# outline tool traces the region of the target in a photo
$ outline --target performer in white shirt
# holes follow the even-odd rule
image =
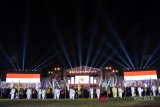
[[[75,95],[75,91],[72,87],[69,91],[70,100],[71,99],[73,99],[74,101]]]
[[[46,95],[46,91],[43,87],[42,92],[42,99],[45,99]]]
[[[96,90],[97,98],[98,100],[100,96],[100,88],[98,86]]]
[[[118,90],[118,94],[121,99],[122,97],[122,93],[123,91],[121,87],[119,87]]]
[[[15,90],[14,86],[11,90],[10,95],[11,93],[11,99],[14,99],[15,94]]]
[[[160,96],[160,86],[158,86],[158,92]]]
[[[90,97],[93,98],[93,88],[90,88]]]
[[[157,90],[155,85],[153,85],[152,88],[153,96],[156,96],[156,90]]]
[[[38,99],[41,99],[42,91],[40,87],[38,90]]]
[[[143,90],[139,85],[138,90],[139,97],[142,97],[142,92]]]
[[[133,98],[135,95],[135,87],[133,86],[131,86],[131,92]]]
[[[59,100],[60,94],[60,89],[58,87],[54,89],[54,99],[55,99]]]
[[[31,99],[32,92],[30,88],[28,88],[26,93],[27,95],[27,99]]]
[[[114,98],[117,98],[117,88],[115,87],[113,87],[114,92],[113,95]]]

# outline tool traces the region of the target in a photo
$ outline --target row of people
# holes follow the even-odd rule
[[[79,96],[77,88],[73,88],[73,87],[66,91],[67,94],[70,99],[80,98],[80,97],[84,98],[84,96],[87,96],[87,93],[90,98],[95,98],[95,97],[99,98],[101,94],[102,95],[107,95],[107,97],[112,97],[116,98],[118,97],[122,98],[124,96],[131,96],[133,97],[137,95],[141,97],[146,92],[145,96],[146,95],[150,95],[147,93],[152,93],[153,96],[155,96],[159,93],[160,95],[160,87],[156,88],[155,86],[152,86],[151,90],[148,86],[146,89],[143,87],[136,87],[132,86],[130,87],[125,87],[127,88],[121,87],[111,87],[106,90],[108,91],[102,91],[102,89],[98,88],[91,87],[89,90],[87,90],[83,88],[81,88],[81,93]],[[20,89],[19,94],[17,89],[13,87],[14,88],[10,89],[10,98],[13,99],[17,97],[22,98],[24,98],[21,96],[26,96],[27,97],[23,97],[29,99],[36,98],[42,99],[51,98],[51,96],[52,94],[54,99],[58,99],[63,96],[64,99],[65,94],[64,90],[57,88],[50,90],[50,94],[49,91],[47,89],[43,89],[39,88],[37,91],[35,88],[29,88],[24,90]],[[2,93],[3,87],[1,90],[1,96],[5,96]],[[49,94],[50,96],[50,97],[48,96]],[[18,96],[17,94],[18,92]]]
[[[154,86],[148,87],[144,87],[140,86],[136,87],[135,86],[127,87],[112,87],[107,90],[107,96],[111,97],[112,96],[115,98],[119,97],[122,98],[123,96],[127,97],[125,96],[129,97],[128,96],[134,97],[137,96],[142,97],[143,94],[143,96],[147,95],[151,95],[155,96],[159,94],[160,94],[160,86],[158,87],[157,87],[153,85]]]

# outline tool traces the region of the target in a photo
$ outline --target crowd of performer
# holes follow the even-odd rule
[[[148,86],[149,87],[144,87],[140,86],[136,87],[132,85],[133,86],[123,87],[109,87],[106,89],[101,88],[97,86],[93,87],[83,87],[82,85],[79,91],[78,87],[70,87],[69,90],[66,89],[62,89],[56,86],[54,89],[50,88],[51,87],[43,88],[39,87],[38,89],[35,89],[35,87],[22,88],[18,89],[14,87],[10,88],[4,87],[6,86],[0,87],[0,98],[4,99],[8,98],[13,99],[51,99],[51,98],[59,100],[60,99],[68,98],[70,99],[87,98],[98,98],[98,100],[101,96],[105,96],[109,98],[116,98],[131,97],[140,96],[138,97],[147,96],[155,96],[160,95],[160,86],[157,86],[153,85],[152,87]]]

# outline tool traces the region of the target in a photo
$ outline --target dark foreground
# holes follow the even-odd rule
[[[34,99],[30,100],[22,99],[23,100],[19,99],[12,100],[6,99],[0,99],[0,107],[103,107],[118,106],[125,107],[123,106],[132,107],[160,107],[160,97],[152,97],[152,99],[136,99],[136,100],[133,98],[114,99],[104,99],[100,101],[101,100],[93,99],[77,99],[73,100],[65,99],[55,100],[51,99],[41,100]]]

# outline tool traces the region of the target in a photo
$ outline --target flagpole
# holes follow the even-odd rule
[[[126,80],[124,80],[124,84],[125,90],[125,98],[126,96]]]
[[[145,86],[146,82],[145,77],[144,76],[144,81],[145,93],[145,97],[146,95],[146,84]]]
[[[20,96],[19,93],[19,82],[18,84],[18,100]]]
[[[66,98],[66,87],[65,89],[65,100]]]

